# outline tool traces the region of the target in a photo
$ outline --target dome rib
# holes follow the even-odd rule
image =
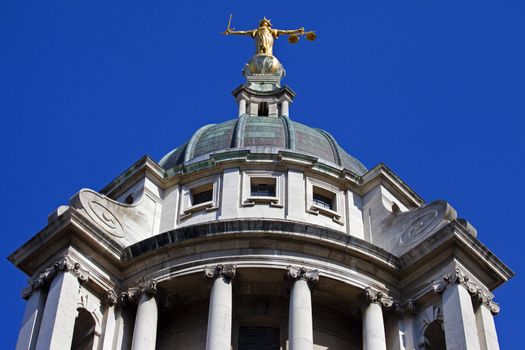
[[[197,130],[193,135],[188,143],[185,154],[184,158],[184,162],[186,162],[194,158],[195,150],[196,145],[203,133],[210,128],[216,125],[217,124],[210,124],[202,127]]]
[[[341,156],[339,152],[339,147],[337,143],[331,134],[322,129],[316,128],[319,132],[325,136],[329,143],[332,148],[337,164],[342,165],[340,166],[344,165],[342,163]]]
[[[234,144],[234,148],[235,147],[239,148],[244,146],[243,142],[244,136],[244,131],[247,119],[250,116],[247,114],[242,114],[238,119],[237,123],[236,124],[234,135],[235,141],[231,143]]]
[[[286,116],[282,116],[280,117],[283,121],[284,126],[285,124],[285,128],[287,136],[287,148],[294,150],[296,149],[296,139],[295,130],[293,124],[290,119]]]

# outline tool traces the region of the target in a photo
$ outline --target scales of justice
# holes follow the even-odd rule
[[[265,17],[259,22],[259,27],[251,30],[235,30],[231,25],[232,15],[230,15],[227,28],[222,34],[227,35],[239,35],[248,36],[254,39],[256,48],[255,54],[246,64],[243,70],[243,75],[247,78],[250,88],[261,91],[273,90],[280,87],[280,79],[286,74],[280,61],[273,55],[273,49],[274,41],[281,35],[288,35],[288,41],[293,44],[297,43],[302,35],[308,40],[312,41],[316,39],[316,35],[314,31],[310,31],[306,32],[303,28],[288,30],[284,30],[272,28],[271,21]]]

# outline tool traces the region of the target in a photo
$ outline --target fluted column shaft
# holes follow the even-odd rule
[[[311,293],[309,284],[316,283],[319,279],[317,271],[288,266],[288,276],[293,282],[290,293],[289,310],[289,350],[313,350],[313,327],[312,310]]]
[[[232,281],[235,275],[235,265],[219,265],[214,267],[207,267],[205,270],[205,275],[212,280],[212,288],[210,298],[207,332],[206,350],[231,350],[232,312]]]

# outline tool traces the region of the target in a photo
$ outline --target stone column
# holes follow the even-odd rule
[[[246,113],[246,100],[242,99],[240,99],[239,102],[239,110],[238,115],[239,117],[244,114]]]
[[[492,299],[479,289],[477,297],[478,304],[475,308],[475,315],[479,341],[481,350],[499,350],[499,344],[496,331],[493,315],[498,314],[500,310],[499,305],[492,301]]]
[[[386,341],[385,330],[382,307],[391,307],[393,303],[393,300],[385,294],[367,287],[364,292],[365,302],[362,307],[363,349],[366,350],[386,350]]]
[[[53,268],[54,272],[49,271],[54,276],[49,289],[36,345],[36,349],[41,350],[71,348],[75,320],[78,314],[77,309],[79,286],[79,281],[84,282],[88,280],[87,272],[80,269],[79,263],[73,263],[69,257],[65,257],[54,264]]]
[[[24,291],[24,299],[27,299],[27,304],[25,310],[21,327],[19,333],[18,340],[16,346],[16,350],[32,350],[36,347],[36,343],[38,336],[46,299],[47,293],[43,288],[35,288],[31,286]]]
[[[109,290],[106,297],[106,311],[104,315],[104,327],[102,343],[102,349],[113,349],[113,345],[117,334],[117,316],[115,310],[118,299],[117,295],[113,290]]]
[[[480,350],[480,345],[476,328],[476,321],[472,301],[471,294],[475,293],[476,288],[462,271],[457,268],[453,272],[445,276],[441,282],[433,288],[435,291],[442,294],[442,301],[445,337],[447,349]]]
[[[312,309],[310,285],[317,283],[319,279],[319,275],[317,270],[308,270],[303,267],[299,267],[288,266],[287,275],[293,282],[290,293],[289,310],[289,350],[313,350],[313,330]]]
[[[207,331],[206,350],[231,350],[232,314],[232,282],[236,273],[236,265],[218,265],[213,267],[205,267],[205,277],[212,279],[212,288],[210,298]]]
[[[135,287],[128,289],[127,296],[130,300],[138,300],[138,304],[131,349],[134,350],[155,350],[156,344],[158,313],[157,300],[156,302],[155,296],[157,289],[157,282],[154,280],[149,280]]]
[[[285,116],[288,117],[289,115],[289,102],[287,101],[282,101],[281,104],[281,116]]]

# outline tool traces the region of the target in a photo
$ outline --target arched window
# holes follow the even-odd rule
[[[435,320],[429,324],[425,330],[424,335],[425,341],[425,345],[424,349],[429,350],[446,350],[445,334],[443,327],[443,322],[440,320]]]
[[[90,312],[83,308],[78,308],[78,315],[75,321],[72,344],[71,349],[78,350],[92,350],[94,345],[95,336],[95,332],[96,322]]]

